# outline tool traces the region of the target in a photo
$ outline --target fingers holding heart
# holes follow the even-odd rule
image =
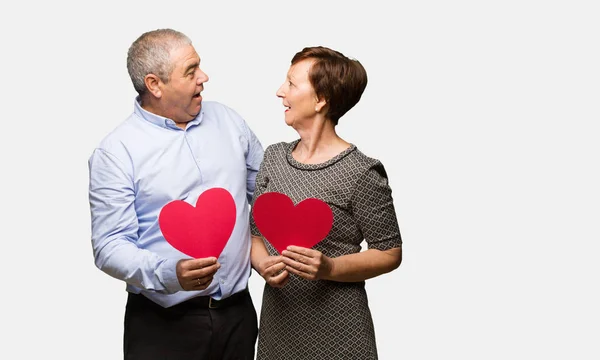
[[[282,252],[283,257],[283,261],[286,265],[286,269],[290,272],[301,277],[309,280],[326,279],[329,277],[332,270],[332,259],[324,255],[320,251],[296,246],[290,246]]]
[[[273,277],[277,276],[282,273],[281,272],[285,271],[286,265],[283,261],[281,261],[271,266],[266,269],[264,277]]]
[[[220,265],[215,257],[211,258],[199,259],[183,259],[178,262],[176,268],[177,277],[183,289],[188,291],[193,290],[203,290],[207,288],[212,281],[215,274],[220,267]]]
[[[282,268],[272,274],[272,275],[265,279],[268,284],[273,287],[277,288],[281,288],[286,285],[289,279],[289,273],[286,269],[286,265],[284,263],[280,263],[278,267]]]
[[[188,278],[194,280],[210,277],[211,278],[217,271],[220,267],[220,262],[219,264],[218,262],[211,265],[206,266],[198,268],[188,271],[186,275],[184,276]]]
[[[286,264],[286,270],[294,274],[306,279],[312,280],[317,279],[314,277],[315,271],[311,266],[300,263],[290,259],[283,260]]]
[[[208,277],[193,279],[191,284],[189,285],[195,290],[203,290],[207,288],[213,280],[213,276],[208,276]]]
[[[281,254],[284,255],[283,261],[287,260],[291,260],[299,264],[303,264],[308,265],[312,263],[312,258],[304,255],[292,252],[290,252],[286,250]]]
[[[257,269],[261,275],[269,285],[278,288],[283,287],[287,282],[289,274],[286,270],[286,265],[283,261],[283,256],[269,256],[261,261],[257,267]]]
[[[304,248],[291,246],[282,252],[284,262],[288,271],[306,279],[313,280],[317,279],[317,276],[321,262],[316,260],[321,253],[315,250]]]

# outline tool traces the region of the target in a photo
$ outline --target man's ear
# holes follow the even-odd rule
[[[148,91],[150,93],[155,97],[157,98],[161,98],[162,94],[161,87],[162,82],[159,77],[153,74],[148,74],[144,79],[145,84]]]

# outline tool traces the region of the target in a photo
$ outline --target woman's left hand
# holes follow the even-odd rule
[[[330,275],[332,271],[333,263],[332,259],[324,255],[319,251],[307,248],[295,246],[290,246],[282,252],[283,257],[283,261],[286,265],[286,270],[305,279],[312,280],[327,279]]]

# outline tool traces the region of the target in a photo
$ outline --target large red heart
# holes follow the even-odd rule
[[[321,200],[314,198],[309,198],[301,201],[296,207],[290,198],[284,194],[276,192],[268,192],[259,196],[255,201],[252,211],[255,223],[261,233],[280,253],[290,245],[311,248],[326,237],[333,225],[333,213],[329,206]]]
[[[195,207],[182,200],[171,201],[162,208],[158,219],[160,228],[165,239],[176,249],[193,258],[219,257],[231,235],[236,221],[236,208],[234,199],[227,190],[220,188],[212,188],[205,191],[198,197]]]

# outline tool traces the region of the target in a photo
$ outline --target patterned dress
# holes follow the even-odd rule
[[[336,257],[361,251],[361,241],[366,240],[370,249],[386,250],[402,246],[401,238],[386,173],[382,164],[378,160],[367,157],[353,145],[327,162],[319,164],[303,164],[292,158],[292,151],[300,140],[290,143],[279,143],[269,146],[258,174],[254,200],[264,192],[278,192],[286,194],[297,204],[307,198],[314,197],[325,201],[333,211],[334,223],[329,235],[314,247],[328,257]],[[322,280],[312,281],[290,274],[289,282],[280,290],[265,284],[261,312],[257,353],[257,360],[273,359],[294,360],[377,359],[374,329],[365,288],[365,282],[346,283]],[[258,236],[262,235],[251,218],[252,234]],[[267,239],[265,243],[270,254],[277,255],[275,248],[269,244]]]

